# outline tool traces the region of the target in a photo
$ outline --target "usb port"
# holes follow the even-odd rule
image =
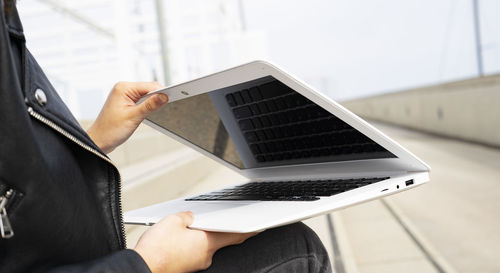
[[[409,186],[414,184],[414,180],[413,179],[409,179],[411,180],[408,180],[405,182],[406,186]]]

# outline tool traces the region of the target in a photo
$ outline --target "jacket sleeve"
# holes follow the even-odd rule
[[[51,269],[46,273],[118,273],[152,273],[143,259],[136,251],[129,249],[125,249],[108,255],[98,259],[83,263],[68,265]]]

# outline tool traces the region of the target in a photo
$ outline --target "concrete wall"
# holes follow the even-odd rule
[[[341,103],[348,109],[365,118],[377,120],[424,131],[498,147],[500,147],[500,74],[477,78],[431,86],[348,101]]]

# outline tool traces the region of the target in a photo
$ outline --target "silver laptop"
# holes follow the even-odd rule
[[[168,215],[189,210],[195,215],[191,228],[210,231],[233,232],[253,232],[295,222],[363,202],[413,188],[428,181],[430,168],[421,160],[378,130],[331,99],[274,65],[263,61],[256,61],[154,92],[163,92],[169,96],[169,102],[148,117],[145,123],[210,158],[248,178],[247,182],[235,181],[232,187],[218,189],[199,195],[185,197],[126,212],[124,216],[125,223],[151,225]]]

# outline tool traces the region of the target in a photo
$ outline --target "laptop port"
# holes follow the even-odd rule
[[[409,179],[411,180],[408,180],[405,182],[406,186],[409,186],[414,184],[414,180],[413,179]]]

